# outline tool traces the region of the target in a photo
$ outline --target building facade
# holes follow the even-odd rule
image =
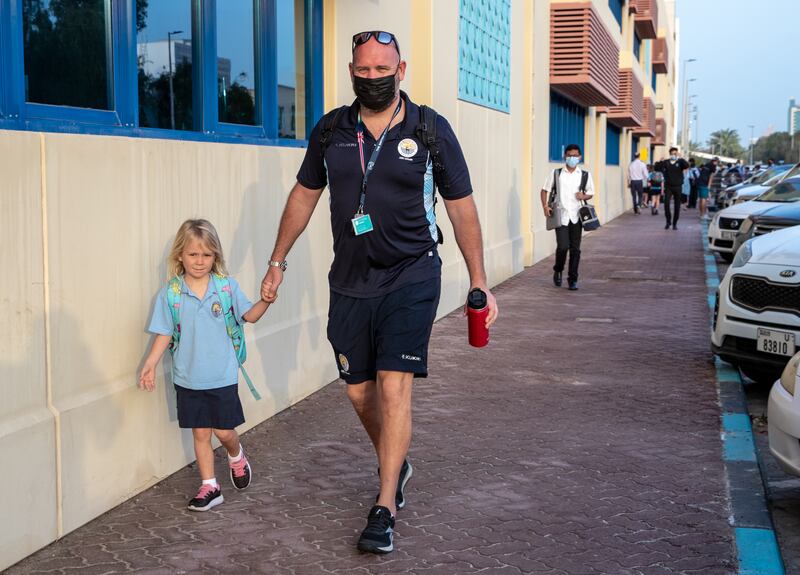
[[[791,99],[789,105],[787,129],[788,133],[791,135],[797,134],[800,130],[800,106],[797,105],[795,99]]]
[[[6,303],[10,325],[2,336],[0,370],[4,399],[0,406],[0,458],[13,462],[25,453],[26,473],[7,473],[4,521],[0,528],[0,570],[159,481],[193,459],[191,434],[178,429],[167,360],[155,394],[139,392],[135,380],[150,339],[144,330],[157,290],[166,282],[166,256],[178,225],[188,217],[207,217],[219,230],[231,272],[251,297],[256,297],[282,209],[301,162],[311,128],[325,110],[353,101],[348,69],[353,33],[386,28],[396,34],[409,68],[403,86],[415,102],[429,104],[450,121],[465,151],[483,227],[488,278],[494,286],[555,251],[554,233],[546,231],[538,196],[548,172],[560,165],[565,145],[578,142],[597,186],[595,203],[602,221],[610,221],[631,206],[624,173],[634,151],[644,150],[649,157],[662,157],[675,123],[675,3],[662,0],[369,0],[240,0],[95,2],[95,9],[74,10],[70,1],[31,2],[0,0],[0,173],[2,177],[0,232],[7,271],[0,280],[0,300]],[[323,201],[292,251],[280,300],[257,325],[248,327],[248,370],[265,398],[257,402],[241,393],[249,429],[336,379],[337,373],[325,335],[332,241]],[[460,306],[470,284],[455,241],[444,241],[441,315]],[[447,239],[454,237],[442,209],[439,222]]]

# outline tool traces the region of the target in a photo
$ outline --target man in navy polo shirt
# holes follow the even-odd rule
[[[274,302],[286,268],[286,255],[307,224],[326,185],[329,189],[334,258],[329,274],[330,298],[328,334],[342,378],[347,382],[348,395],[377,452],[381,489],[357,545],[362,552],[387,553],[393,550],[394,514],[405,505],[404,488],[413,471],[406,457],[411,438],[411,394],[413,377],[426,377],[428,343],[439,300],[441,269],[437,248],[440,239],[434,211],[434,173],[431,155],[415,131],[420,123],[420,110],[398,86],[407,71],[395,36],[387,32],[371,31],[354,35],[349,70],[357,101],[339,113],[332,131],[328,131],[333,112],[322,118],[312,132],[306,154],[285,208],[267,273],[262,284],[262,298]],[[481,230],[467,166],[461,148],[447,120],[438,116],[436,127],[438,146],[450,185],[436,181],[469,273],[470,289],[478,287],[487,293],[489,305],[487,325],[492,325],[498,314],[497,304],[486,283]]]

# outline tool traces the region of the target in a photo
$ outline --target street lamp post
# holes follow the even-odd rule
[[[171,129],[174,130],[175,128],[174,94],[173,83],[172,51],[172,42],[171,37],[183,33],[180,29],[176,31],[167,32],[168,40],[168,57],[169,79],[169,92],[170,114],[170,121]]]
[[[687,64],[698,60],[694,58],[685,59],[682,66],[683,70],[682,72],[684,81],[683,98],[683,106],[681,122],[681,146],[684,152],[687,150],[687,136],[688,108],[687,104],[688,86],[689,81],[686,74]]]
[[[749,163],[749,165],[753,166],[753,139],[754,139],[753,135],[754,125],[747,125],[750,129],[751,133],[750,138]]]

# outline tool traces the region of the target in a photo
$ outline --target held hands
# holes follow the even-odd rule
[[[155,365],[145,364],[142,369],[140,374],[139,381],[138,385],[140,389],[146,390],[152,392],[155,388]]]
[[[486,285],[473,285],[469,288],[468,293],[477,287],[484,291],[487,297],[487,304],[488,312],[486,316],[486,322],[485,324],[488,329],[493,324],[494,324],[499,315],[499,309],[495,298]],[[466,301],[463,308],[463,315],[466,316],[468,312],[468,304]]]
[[[544,204],[543,209],[545,217],[550,217],[552,214],[552,208],[549,206]]]
[[[269,266],[268,270],[261,283],[261,299],[268,304],[272,304],[277,300],[278,294],[278,288],[282,282],[283,278],[283,272],[279,267]]]

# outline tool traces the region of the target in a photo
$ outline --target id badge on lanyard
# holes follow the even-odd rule
[[[402,104],[402,99],[400,99],[389,123],[383,131],[374,148],[370,158],[369,162],[365,167],[363,146],[364,136],[360,112],[357,125],[357,137],[361,164],[363,176],[359,207],[351,221],[355,235],[358,236],[366,234],[374,230],[373,223],[369,214],[364,211],[366,196],[368,178],[372,171],[379,155],[392,122],[399,112]]]

